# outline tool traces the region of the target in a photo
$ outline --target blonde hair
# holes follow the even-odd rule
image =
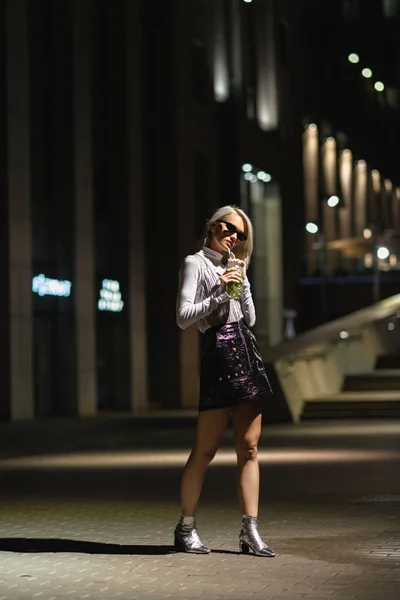
[[[227,205],[216,210],[206,224],[204,230],[201,240],[200,247],[207,246],[209,243],[212,233],[210,227],[211,225],[219,220],[229,220],[228,217],[233,213],[235,213],[243,219],[245,232],[247,236],[247,241],[239,242],[234,249],[234,253],[237,258],[245,261],[247,267],[249,264],[253,250],[254,238],[253,226],[251,221],[247,214],[240,208],[234,205]]]

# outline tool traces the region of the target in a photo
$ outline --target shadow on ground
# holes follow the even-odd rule
[[[0,538],[0,551],[6,552],[27,553],[78,553],[96,555],[162,555],[175,554],[179,553],[173,545],[124,545],[65,539],[55,538]],[[211,551],[215,554],[239,554],[239,552],[218,549]]]

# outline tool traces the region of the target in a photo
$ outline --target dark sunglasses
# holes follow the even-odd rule
[[[223,223],[224,223],[228,231],[232,234],[236,234],[239,241],[243,242],[247,240],[247,236],[244,232],[238,231],[235,225],[227,221],[223,220],[219,220],[216,222]]]

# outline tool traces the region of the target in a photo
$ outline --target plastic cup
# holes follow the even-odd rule
[[[242,297],[243,291],[243,270],[242,266],[235,261],[235,259],[229,259],[227,263],[227,271],[232,269],[236,270],[240,272],[241,278],[241,282],[229,282],[227,285],[227,291],[232,299],[238,300]]]

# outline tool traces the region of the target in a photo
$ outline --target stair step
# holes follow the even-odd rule
[[[333,396],[329,396],[313,400],[306,401],[302,415],[302,420],[331,418],[335,419],[348,418],[400,418],[400,392],[386,391],[380,392],[372,391],[364,392],[343,392]]]
[[[314,399],[305,401],[309,404],[318,402],[322,403],[337,402],[381,402],[400,402],[400,390],[365,390],[361,391],[343,391],[337,394],[318,397]]]
[[[384,369],[400,369],[400,354],[389,354],[385,355],[379,356],[377,360],[375,365],[375,369],[379,370]]]
[[[306,407],[303,411],[301,418],[302,421],[311,420],[336,419],[400,419],[400,409],[390,409],[370,410],[359,407],[352,410],[341,410],[336,406],[333,410],[308,410]]]
[[[373,371],[366,373],[347,375],[344,380],[342,391],[357,391],[380,390],[400,390],[400,369],[383,369],[379,371]]]

